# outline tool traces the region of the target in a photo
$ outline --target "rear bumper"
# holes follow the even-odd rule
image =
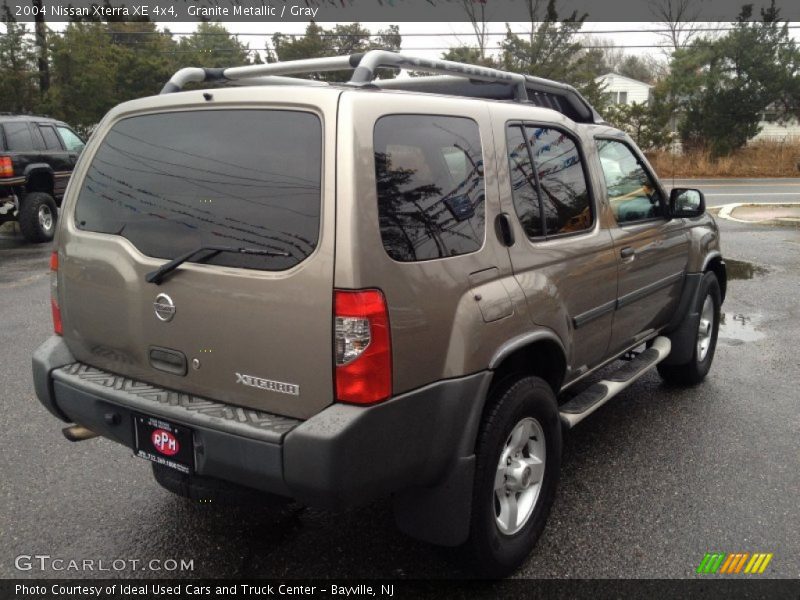
[[[77,363],[60,337],[52,337],[38,348],[33,357],[34,384],[39,401],[60,420],[80,424],[103,436],[132,448],[134,444],[133,414],[140,413],[160,417],[194,429],[196,473],[295,498],[307,504],[333,508],[353,506],[414,487],[436,485],[459,459],[472,455],[482,404],[489,378],[489,372],[436,383],[370,407],[333,404],[306,422],[234,406],[160,388]]]

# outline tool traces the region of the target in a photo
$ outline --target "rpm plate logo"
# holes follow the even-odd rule
[[[151,441],[156,450],[164,455],[171,456],[177,454],[180,448],[178,441],[173,434],[163,429],[157,429],[151,433]]]

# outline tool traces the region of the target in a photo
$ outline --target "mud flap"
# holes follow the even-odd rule
[[[700,285],[704,273],[687,273],[684,286],[678,305],[668,326],[661,333],[670,339],[672,346],[670,354],[663,360],[662,364],[667,365],[685,364],[692,359],[700,315],[699,312],[692,312],[697,308]]]
[[[434,487],[409,489],[393,497],[393,505],[395,520],[399,529],[404,533],[416,539],[439,545],[452,547],[460,545],[467,541],[469,534],[476,456],[460,457],[449,470],[448,476],[440,483]]]
[[[679,327],[670,333],[664,335],[670,339],[672,346],[670,354],[663,360],[662,364],[667,365],[680,365],[688,363],[692,359],[699,323],[700,313],[696,312],[692,312],[687,314]]]

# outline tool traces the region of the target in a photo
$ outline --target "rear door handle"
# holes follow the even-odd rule
[[[514,234],[508,217],[504,212],[497,215],[495,222],[495,228],[496,234],[501,243],[507,247],[513,246],[515,242]]]
[[[636,252],[634,248],[632,247],[624,247],[620,252],[620,254],[621,258],[626,259],[632,258],[635,256]]]

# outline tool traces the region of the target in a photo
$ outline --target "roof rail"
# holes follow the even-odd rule
[[[226,82],[261,85],[290,83],[289,78],[280,76],[315,72],[352,70],[353,74],[347,84],[360,87],[373,86],[388,89],[405,89],[464,96],[515,100],[555,109],[580,122],[603,122],[592,106],[572,87],[558,82],[500,70],[451,61],[423,59],[383,50],[372,50],[367,52],[344,56],[317,58],[226,68],[185,68],[177,71],[161,90],[161,94],[178,92],[189,82]],[[374,83],[378,69],[384,67],[427,72],[448,76],[412,78],[403,80],[384,80]],[[297,80],[297,84],[319,85],[305,80]]]

